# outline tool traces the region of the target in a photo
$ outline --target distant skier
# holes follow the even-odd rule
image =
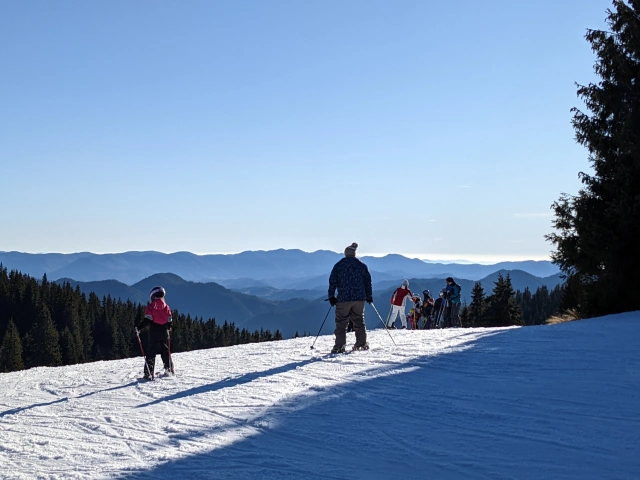
[[[336,263],[331,272],[329,279],[328,299],[332,306],[336,306],[335,315],[335,345],[330,353],[341,353],[345,351],[347,330],[349,322],[352,322],[356,340],[353,350],[365,350],[369,348],[364,317],[364,311],[365,301],[372,304],[372,282],[368,267],[360,260],[356,256],[357,243],[354,242],[344,250],[345,257]],[[338,293],[336,298],[336,288]]]
[[[444,312],[446,304],[445,294],[444,291],[439,291],[439,297],[434,301],[433,314],[433,323],[434,327],[440,328],[444,327]]]
[[[400,287],[395,290],[391,298],[391,309],[389,319],[387,325],[388,328],[395,329],[395,322],[398,315],[400,316],[401,324],[404,330],[407,326],[407,322],[405,312],[407,298],[412,298],[412,294],[408,287],[409,287],[409,281],[405,279]]]
[[[412,310],[414,310],[413,321],[413,329],[420,329],[420,321],[422,317],[422,300],[418,294],[414,294],[412,298],[413,302],[414,302],[414,306]]]
[[[165,289],[160,286],[151,289],[150,294],[150,303],[146,306],[145,313],[145,317],[137,327],[140,332],[148,327],[145,337],[145,352],[146,356],[144,378],[151,379],[154,373],[156,355],[160,354],[164,365],[165,373],[173,373],[173,366],[170,361],[169,354],[168,343],[172,327],[172,313],[170,308],[165,301]]]
[[[447,285],[445,289],[447,301],[447,316],[448,324],[452,327],[461,327],[461,322],[459,314],[461,303],[461,298],[460,296],[461,288],[451,276],[445,279]]]
[[[432,320],[434,305],[434,299],[432,298],[429,290],[424,290],[423,292],[422,312],[421,312],[424,319],[424,329],[429,329],[432,325]]]

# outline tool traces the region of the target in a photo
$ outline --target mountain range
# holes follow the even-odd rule
[[[339,253],[323,250],[309,253],[294,249],[290,250],[281,249],[268,251],[248,251],[236,254],[197,255],[189,252],[164,253],[152,251],[99,254],[87,252],[66,254],[54,253],[44,253],[0,252],[0,264],[9,269],[39,277],[46,273],[49,279],[70,278],[81,281],[117,280],[128,285],[132,285],[156,273],[171,272],[186,280],[197,282],[216,282],[232,288],[262,285],[282,289],[307,289],[323,285],[332,267],[343,255]],[[521,270],[538,277],[548,277],[559,272],[558,268],[549,261],[533,261],[503,262],[490,265],[446,263],[432,263],[395,254],[390,254],[383,257],[361,257],[376,280],[394,280],[411,277],[416,278],[445,278],[449,276],[471,280],[478,280],[500,270]]]

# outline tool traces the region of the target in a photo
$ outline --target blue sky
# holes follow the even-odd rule
[[[594,56],[584,37],[587,28],[603,28],[609,0],[474,1],[228,1],[0,2],[0,165],[2,192],[0,250],[30,252],[120,252],[133,250],[186,251],[200,254],[288,248],[341,251],[353,241],[360,243],[360,255],[395,253],[434,260],[461,259],[480,261],[548,258],[552,246],[542,238],[553,229],[550,206],[562,192],[578,193],[578,172],[589,170],[586,150],[575,143],[570,108],[582,106],[574,84],[594,81]]]

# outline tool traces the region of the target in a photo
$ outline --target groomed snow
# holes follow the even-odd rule
[[[55,368],[40,368],[0,375],[0,478],[7,479],[196,479],[561,479],[640,479],[640,312],[540,327],[392,332],[397,348],[383,329],[369,331],[370,351],[328,357],[334,336],[320,336],[313,351],[313,337],[175,354],[176,377],[140,383],[141,358]]]

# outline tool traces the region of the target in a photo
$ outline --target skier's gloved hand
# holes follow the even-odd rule
[[[335,306],[337,303],[337,298],[334,296],[330,296],[328,300],[330,302],[331,306]]]
[[[366,302],[370,304],[374,303],[373,302],[373,300],[372,296],[368,296],[367,298],[366,296]]]
[[[145,318],[139,323],[137,327],[138,331],[141,331],[146,328],[150,325],[151,321]]]

